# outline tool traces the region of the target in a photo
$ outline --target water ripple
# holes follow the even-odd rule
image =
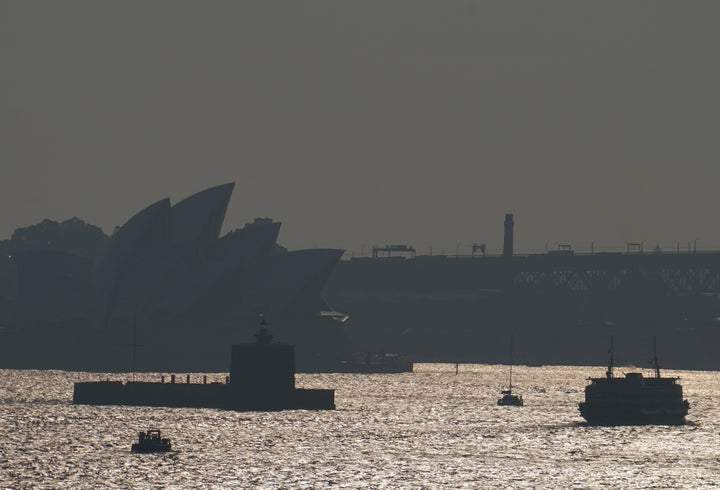
[[[97,374],[56,371],[0,371],[0,487],[19,488],[269,488],[575,488],[714,488],[720,479],[720,398],[716,373],[687,371],[672,373],[680,376],[691,406],[688,425],[677,427],[591,427],[584,424],[576,409],[588,376],[601,374],[601,368],[571,367],[516,368],[517,388],[527,402],[525,408],[499,407],[494,405],[505,378],[505,367],[484,365],[462,365],[456,377],[453,365],[419,365],[414,374],[382,375],[298,375],[298,385],[310,388],[336,387],[337,411],[234,412],[203,409],[74,406],[70,403],[74,381],[99,379]],[[135,455],[128,450],[138,431],[150,427],[162,428],[177,450],[169,454]],[[158,379],[158,374],[147,374],[142,379]],[[128,378],[109,374],[99,378]]]

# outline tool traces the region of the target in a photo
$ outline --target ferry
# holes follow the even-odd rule
[[[613,371],[613,343],[611,337],[609,365],[604,377],[590,379],[591,384],[585,387],[585,401],[579,404],[579,412],[589,425],[617,426],[622,425],[683,425],[689,410],[689,402],[683,399],[683,388],[678,382],[679,378],[661,376],[655,348],[654,361],[655,377],[644,377],[642,373],[634,372],[626,373],[624,377],[615,377]]]

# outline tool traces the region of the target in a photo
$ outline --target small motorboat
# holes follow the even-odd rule
[[[131,445],[131,452],[138,453],[145,453],[166,452],[171,451],[171,444],[169,439],[161,437],[161,432],[157,429],[150,429],[145,432],[141,430],[138,434],[138,442]]]

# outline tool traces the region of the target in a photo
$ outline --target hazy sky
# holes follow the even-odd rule
[[[501,248],[503,214],[515,213],[516,250],[539,250],[568,242],[579,248],[618,246],[630,240],[667,246],[698,239],[698,248],[720,248],[717,208],[720,171],[720,1],[705,2],[392,0],[250,1],[0,1],[0,238],[9,238],[13,230],[49,218],[59,220],[77,216],[110,232],[146,205],[166,196],[176,201],[212,185],[236,181],[224,228],[233,229],[259,215],[284,222],[279,241],[292,249],[318,246],[368,250],[372,244],[409,243],[422,250],[484,242],[493,250]]]

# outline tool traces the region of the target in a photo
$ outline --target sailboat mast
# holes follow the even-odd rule
[[[135,312],[134,317],[133,334],[132,357],[132,378],[133,382],[135,381],[136,363],[136,351],[137,343],[136,345],[137,329],[137,316]]]
[[[513,334],[511,334],[510,345],[510,369],[509,382],[509,386],[510,392],[512,389],[512,377],[513,357]]]

